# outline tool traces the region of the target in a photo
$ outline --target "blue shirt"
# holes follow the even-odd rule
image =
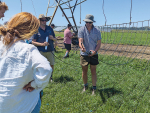
[[[53,29],[49,26],[46,26],[46,29],[44,30],[39,27],[38,32],[37,34],[34,34],[32,38],[37,40],[36,41],[36,42],[43,43],[46,41],[46,37],[49,37],[47,36],[52,35],[54,38],[55,36]],[[37,46],[38,50],[43,52],[47,52],[54,51],[54,49],[53,40],[49,39],[48,40],[49,46],[48,44],[47,50],[45,50],[45,46]]]
[[[86,50],[86,52],[82,52],[81,50],[80,54],[83,55],[89,55],[87,53],[91,52],[90,51],[90,50],[94,50],[95,51],[97,45],[97,41],[100,40],[101,40],[101,34],[99,30],[93,26],[93,27],[90,32],[89,34],[89,32],[86,27],[87,26],[85,26],[81,27],[78,31],[78,36],[79,38],[83,38],[83,44]]]

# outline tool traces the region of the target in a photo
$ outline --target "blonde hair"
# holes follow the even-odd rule
[[[6,10],[8,10],[8,7],[5,2],[0,2],[0,9],[1,11],[2,7]]]
[[[31,36],[37,32],[40,24],[39,20],[34,16],[31,14],[27,12],[22,12],[17,14],[9,21],[8,22],[6,26],[4,26],[0,27],[0,34],[4,36],[3,41],[4,44],[7,45],[11,43],[13,41],[14,41],[13,43],[19,40],[29,39]],[[15,38],[16,36],[17,38],[17,39]]]

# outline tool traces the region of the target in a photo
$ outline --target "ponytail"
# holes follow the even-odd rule
[[[0,34],[4,37],[3,40],[4,45],[9,45],[12,41],[16,42],[14,41],[15,37],[20,38],[21,38],[19,33],[16,29],[10,28],[7,29],[7,28],[3,26],[4,27],[0,27]]]

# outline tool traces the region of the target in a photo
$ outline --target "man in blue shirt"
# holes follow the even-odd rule
[[[93,22],[95,22],[94,20],[94,16],[89,14],[88,14],[84,20],[86,22],[85,26],[81,27],[78,32],[79,44],[79,46],[81,49],[80,63],[82,67],[82,76],[84,84],[84,86],[83,93],[88,87],[87,79],[88,80],[87,74],[88,70],[88,66],[90,63],[90,68],[92,76],[92,81],[93,89],[92,94],[94,94],[96,89],[96,83],[97,79],[96,70],[96,65],[98,65],[99,64],[98,59],[98,55],[97,51],[98,51],[101,45],[101,36],[100,31],[96,28],[94,27]]]
[[[37,47],[41,54],[47,58],[50,63],[51,66],[54,71],[54,47],[53,42],[56,41],[56,38],[54,38],[55,36],[53,29],[49,26],[46,25],[46,22],[50,20],[50,17],[46,17],[42,14],[40,14],[39,17],[40,22],[40,26],[38,30],[38,33],[34,34],[32,38],[33,38],[32,40],[32,44],[36,46],[37,46]],[[50,79],[52,82],[52,75]]]

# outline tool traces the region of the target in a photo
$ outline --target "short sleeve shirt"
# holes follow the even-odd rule
[[[93,27],[90,32],[89,34],[89,32],[86,27],[87,26],[84,26],[80,28],[78,32],[78,36],[79,38],[83,38],[83,44],[86,50],[86,52],[82,52],[81,50],[80,54],[83,55],[89,55],[87,53],[91,52],[89,51],[91,50],[95,50],[97,45],[97,41],[100,40],[101,40],[101,34],[99,30],[95,27],[93,25]]]
[[[49,37],[47,36],[52,35],[54,38],[55,36],[53,29],[49,26],[46,26],[46,29],[44,30],[39,27],[38,32],[38,33],[33,35],[32,39],[36,39],[36,42],[43,43],[46,41],[46,37]],[[45,50],[45,46],[37,46],[38,50],[43,52],[47,52],[54,51],[54,49],[53,40],[49,39],[48,40],[49,46],[48,44],[47,50]]]
[[[73,36],[70,30],[67,28],[64,32],[64,43],[69,44],[71,44],[71,38],[69,38]]]

